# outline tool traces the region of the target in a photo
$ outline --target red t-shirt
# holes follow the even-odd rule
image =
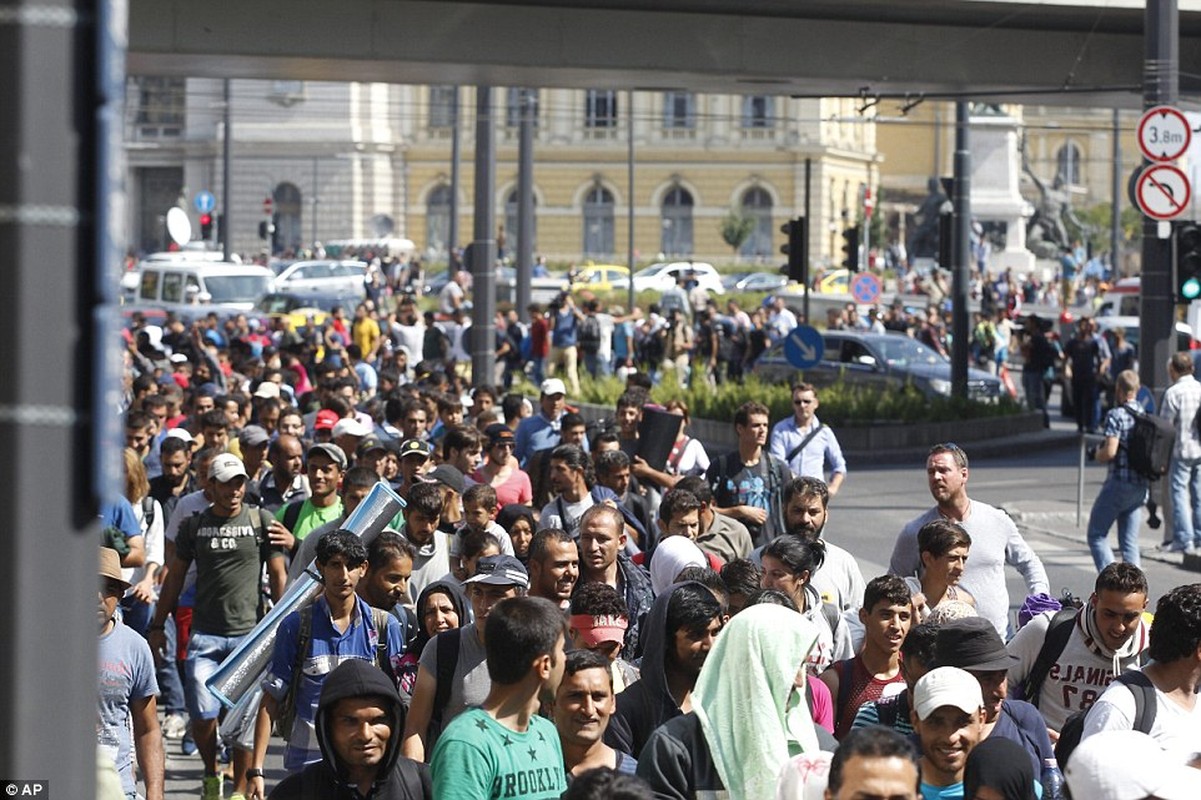
[[[537,358],[544,358],[548,356],[550,350],[549,343],[549,337],[550,327],[545,318],[540,318],[531,323],[530,329],[531,345],[531,356]]]

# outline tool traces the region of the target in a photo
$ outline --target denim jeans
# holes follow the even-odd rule
[[[1181,548],[1201,546],[1201,459],[1189,460],[1173,457],[1170,471],[1170,487],[1173,507],[1172,516],[1173,547]]]
[[[1138,566],[1140,562],[1139,543],[1139,531],[1141,523],[1141,510],[1149,493],[1146,484],[1119,480],[1111,476],[1106,479],[1099,492],[1090,514],[1087,530],[1088,545],[1098,572],[1115,560],[1108,542],[1108,533],[1111,526],[1117,521],[1119,546],[1125,562]]]
[[[1042,411],[1044,420],[1044,426],[1048,425],[1049,419],[1042,371],[1024,370],[1022,376],[1023,389],[1028,407],[1033,411],[1038,410]]]
[[[207,687],[206,682],[217,670],[220,665],[244,639],[244,635],[231,637],[205,634],[193,629],[190,637],[185,665],[186,685],[186,700],[189,713],[193,720],[208,720],[217,718],[223,706]]]

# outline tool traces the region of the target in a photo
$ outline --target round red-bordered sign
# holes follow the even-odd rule
[[[1141,211],[1147,216],[1157,220],[1171,220],[1179,216],[1188,209],[1191,199],[1191,187],[1188,179],[1184,172],[1174,166],[1165,164],[1157,164],[1149,167],[1140,174],[1135,189],[1135,198]]]
[[[1137,138],[1140,150],[1148,159],[1157,162],[1174,161],[1186,152],[1191,142],[1191,127],[1187,118],[1178,108],[1162,105],[1147,110],[1140,119],[1137,131]]]

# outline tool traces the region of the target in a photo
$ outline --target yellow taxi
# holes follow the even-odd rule
[[[839,293],[846,294],[850,292],[850,282],[853,277],[853,273],[849,269],[841,268],[832,271],[822,276],[815,288],[816,292],[825,294],[828,293]]]
[[[603,265],[589,264],[578,269],[573,276],[571,282],[571,290],[574,292],[586,290],[599,294],[607,293],[615,290],[626,289],[629,285],[629,270],[626,266],[614,265]]]

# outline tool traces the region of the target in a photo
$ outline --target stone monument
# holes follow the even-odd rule
[[[1036,265],[1035,255],[1026,248],[1026,222],[1034,210],[1021,196],[1019,188],[1020,162],[1019,133],[1020,121],[1009,114],[997,113],[996,107],[989,107],[986,113],[979,113],[985,109],[973,108],[971,119],[970,149],[972,162],[971,189],[971,209],[974,220],[978,221],[991,245],[988,266],[989,273],[997,274],[1011,267],[1015,273],[1029,273]]]

